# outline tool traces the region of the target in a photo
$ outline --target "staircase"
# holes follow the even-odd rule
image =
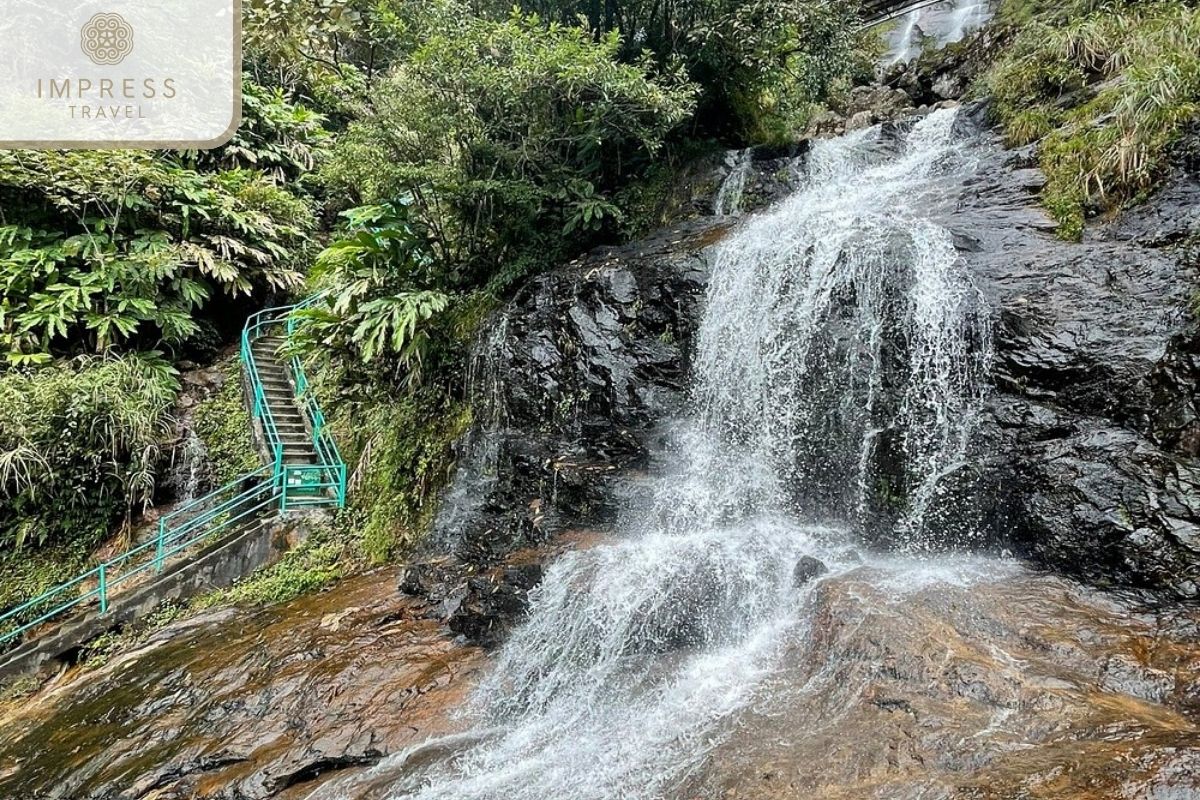
[[[295,305],[266,309],[250,317],[243,331],[240,352],[248,406],[251,412],[255,438],[264,457],[265,465],[166,515],[159,519],[156,536],[27,602],[0,614],[0,650],[22,638],[24,634],[75,609],[78,617],[109,614],[112,604],[127,595],[153,595],[155,582],[187,568],[187,561],[211,552],[214,545],[257,530],[289,511],[326,507],[345,507],[347,468],[326,428],[324,415],[310,392],[300,359],[282,355],[288,337],[294,330],[296,312],[314,303],[319,296]],[[72,618],[59,627],[83,629],[80,619]],[[128,622],[133,609],[124,609],[121,621]]]
[[[254,341],[251,346],[263,388],[263,393],[279,435],[285,465],[316,464],[318,457],[302,412],[294,400],[296,392],[284,362],[277,354],[287,341],[279,336],[265,336]]]

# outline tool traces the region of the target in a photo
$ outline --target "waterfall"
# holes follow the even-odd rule
[[[171,484],[176,488],[177,502],[181,506],[195,500],[198,496],[204,476],[207,451],[203,443],[194,430],[189,427],[186,432],[176,460],[171,471]]]
[[[883,61],[888,66],[902,62],[906,62],[919,55],[927,42],[938,48],[960,41],[990,20],[993,14],[991,0],[947,0],[945,2],[914,10],[905,15],[902,21],[887,37],[888,51]]]
[[[966,35],[979,28],[989,20],[992,14],[989,0],[958,0],[950,16],[950,24],[944,34],[939,41],[939,46],[961,41]]]
[[[607,800],[675,797],[681,783],[696,777],[748,707],[768,703],[788,647],[807,639],[820,582],[864,570],[896,598],[929,586],[994,580],[1004,571],[982,559],[875,553],[862,548],[861,537],[880,477],[891,474],[906,503],[893,532],[902,542],[921,535],[944,479],[963,459],[986,365],[987,313],[959,265],[949,234],[937,221],[949,202],[944,189],[959,184],[974,168],[970,149],[954,137],[954,111],[927,116],[905,136],[874,129],[812,146],[803,187],[771,210],[739,226],[717,252],[698,344],[690,413],[680,421],[668,455],[674,464],[644,506],[628,509],[621,535],[606,544],[567,553],[550,564],[527,619],[506,642],[465,708],[465,733],[437,739],[385,760],[368,772],[319,789],[314,798],[382,797],[427,800]],[[829,573],[814,582],[801,575],[816,558]]]
[[[666,505],[688,526],[697,514],[713,523],[744,507],[786,508],[812,519],[861,520],[882,479],[910,497],[906,526],[919,531],[939,480],[960,462],[987,365],[987,321],[978,294],[955,269],[957,258],[949,233],[926,215],[920,196],[946,179],[945,170],[970,169],[970,161],[952,142],[953,114],[942,112],[919,122],[899,156],[882,151],[879,128],[815,145],[809,159],[808,188],[792,195],[773,211],[749,222],[716,254],[707,308],[699,333],[694,394],[704,444],[694,447],[694,474],[678,482],[682,494]],[[899,462],[899,468],[887,469],[879,461]]]
[[[474,424],[465,439],[459,444],[454,478],[442,499],[432,532],[433,545],[444,549],[451,547],[458,534],[475,516],[497,480],[500,443],[507,421],[507,410],[502,389],[503,367],[507,362],[503,351],[509,328],[508,316],[501,314],[489,328],[488,334],[477,344],[471,355],[468,372],[468,395],[473,401]]]
[[[889,48],[890,55],[886,60],[889,65],[907,61],[919,54],[921,9],[910,12],[904,16],[902,24],[897,28],[895,33],[890,37]]]
[[[726,174],[714,200],[713,211],[714,216],[724,216],[735,215],[740,211],[747,179],[752,169],[752,149],[729,151],[726,155],[725,164]]]

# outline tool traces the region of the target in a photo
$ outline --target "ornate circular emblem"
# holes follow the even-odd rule
[[[97,65],[114,65],[119,63],[133,50],[133,30],[129,23],[118,13],[96,13],[81,29],[81,49]]]

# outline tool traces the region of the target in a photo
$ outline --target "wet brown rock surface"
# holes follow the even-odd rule
[[[865,569],[822,585],[813,601],[811,630],[797,640],[757,708],[740,719],[715,751],[705,775],[680,796],[699,798],[821,798],[825,800],[869,798],[1090,800],[1200,797],[1200,657],[1195,616],[1142,616],[1060,579],[1023,573],[989,586],[927,589],[908,595],[890,589]]]
[[[396,570],[385,570],[342,582],[331,592],[260,611],[232,610],[203,614],[159,632],[150,642],[94,671],[69,673],[35,696],[0,710],[0,797],[27,800],[101,798],[299,798],[322,780],[347,769],[367,765],[405,746],[451,729],[450,710],[459,702],[483,660],[479,650],[455,643],[455,636],[436,619],[422,619],[416,603],[396,592]]]
[[[1200,621],[1195,613],[1148,614],[1067,581],[1020,570],[981,585],[938,584],[914,591],[866,565],[842,576],[819,577],[777,671],[755,691],[758,700],[717,735],[704,767],[667,796],[681,800],[805,798],[916,800],[1106,800],[1113,798],[1180,800],[1200,796]],[[0,798],[297,800],[324,786],[334,797],[385,797],[416,761],[386,758],[457,729],[456,711],[486,664],[481,650],[463,644],[443,622],[446,609],[421,605],[395,588],[406,576],[386,570],[344,582],[334,591],[262,611],[237,610],[199,616],[165,630],[151,643],[94,671],[69,675],[38,695],[3,709],[0,721]],[[501,569],[533,565],[540,552],[519,554]],[[454,754],[436,744],[423,750],[435,761]],[[568,546],[591,546],[595,537],[577,536]]]

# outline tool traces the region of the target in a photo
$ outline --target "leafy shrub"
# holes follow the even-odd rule
[[[340,138],[327,173],[331,185],[370,205],[408,196],[449,285],[467,286],[486,281],[501,262],[545,262],[615,227],[623,211],[612,202],[612,191],[642,173],[660,150],[667,134],[688,117],[695,90],[674,73],[656,75],[647,63],[623,64],[618,59],[620,41],[615,33],[596,40],[584,29],[543,24],[537,17],[514,16],[501,23],[467,16],[455,21],[454,30],[436,31],[371,94],[371,109]]]
[[[314,285],[324,293],[321,301],[297,314],[297,326],[291,346],[327,378],[333,370],[343,388],[370,383],[369,395],[376,396],[378,387],[387,386],[393,393],[420,386],[431,357],[438,372],[440,358],[461,350],[465,341],[463,326],[473,319],[477,296],[451,290],[452,281],[432,255],[428,236],[407,203],[398,202],[356,208],[345,214],[348,223],[342,239],[334,241],[318,258],[310,276]]]
[[[235,358],[224,366],[225,382],[215,394],[198,404],[194,412],[193,423],[194,431],[204,446],[213,484],[219,487],[262,466],[252,438],[252,422],[244,400],[240,362]]]
[[[57,544],[37,549],[25,548],[19,550],[0,548],[0,569],[4,577],[0,584],[0,610],[8,610],[40,595],[76,577],[89,569],[91,542],[77,540],[66,544]],[[7,630],[16,626],[16,621],[11,621],[2,629]]]
[[[814,108],[854,78],[868,79],[874,66],[873,54],[859,34],[857,10],[854,4],[804,0],[728,0],[712,4],[712,12],[696,21],[688,37],[689,74],[706,89],[706,110],[714,114],[727,114],[735,123],[734,132],[751,141],[790,141],[804,128]]]
[[[147,349],[182,343],[199,331],[198,314],[217,291],[232,296],[292,288],[301,282],[297,267],[315,220],[308,200],[282,187],[274,178],[294,174],[312,159],[322,134],[313,117],[252,91],[248,100],[248,123],[230,149],[219,156],[203,155],[190,167],[187,154],[159,154],[142,151],[0,151],[0,203],[6,208],[0,235],[0,345],[14,365],[48,363],[54,356],[103,351],[115,345]],[[219,169],[214,158],[233,164],[254,163],[270,172],[244,168]]]
[[[288,102],[281,88],[268,89],[250,80],[243,80],[242,101],[242,122],[230,142],[222,148],[197,154],[197,168],[206,170],[246,168],[259,170],[275,183],[304,181],[324,156],[333,136],[324,127],[325,117],[305,106]]]
[[[0,376],[0,547],[10,549],[78,540],[93,542],[107,533],[112,522],[121,515],[129,516],[152,501],[161,445],[172,431],[169,414],[179,389],[175,370],[154,354],[80,358],[72,362],[32,372],[11,372]]]
[[[803,128],[815,103],[823,102],[835,85],[857,77],[869,79],[874,63],[869,36],[860,36],[856,3],[830,3],[823,0],[711,0],[689,3],[665,3],[652,0],[607,0],[602,4],[584,0],[522,0],[521,7],[568,24],[582,18],[591,30],[622,32],[624,58],[633,59],[648,50],[660,65],[680,65],[702,93],[695,123],[704,133],[738,137],[752,141],[791,140]]]
[[[1066,20],[1057,8],[1022,8],[1022,18],[1032,19],[1021,28],[1011,47],[984,79],[1011,144],[1018,145],[1040,140],[1040,159],[1048,180],[1044,199],[1066,238],[1080,237],[1087,214],[1116,209],[1140,197],[1160,181],[1168,168],[1168,153],[1188,124],[1200,118],[1200,9],[1179,2],[1099,3],[1093,12]]]
[[[398,56],[410,51],[417,41],[420,22],[437,13],[441,1],[417,0],[252,0],[244,5],[244,42],[250,66],[260,80],[268,80],[289,91],[308,90],[338,106],[347,94],[362,89],[378,74],[387,70]]]

